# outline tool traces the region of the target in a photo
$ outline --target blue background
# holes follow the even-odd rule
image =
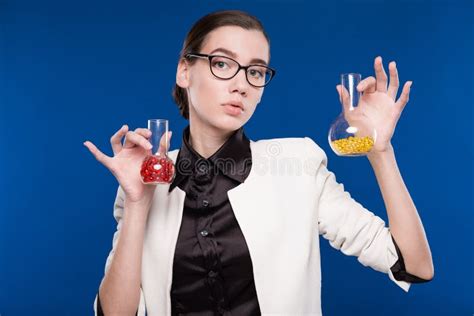
[[[360,72],[365,77],[373,74],[373,60],[378,54],[383,57],[386,70],[389,61],[396,60],[402,83],[413,79],[411,96],[396,129],[393,142],[400,170],[420,214],[431,246],[435,268],[435,279],[429,283],[412,286],[407,294],[383,274],[364,267],[353,257],[345,256],[322,239],[322,306],[324,315],[469,315],[473,313],[472,165],[473,159],[472,121],[473,89],[473,1],[337,1],[333,2],[275,1],[191,1],[183,3],[148,1],[122,2],[68,1],[0,1],[0,312],[1,316],[22,315],[90,315],[116,226],[112,214],[117,182],[111,173],[97,161],[81,143],[90,139],[107,154],[112,154],[108,138],[124,123],[133,128],[144,127],[149,117],[165,117],[170,119],[173,132],[172,149],[180,146],[182,129],[187,125],[170,97],[174,83],[177,59],[185,34],[196,20],[208,12],[220,9],[243,9],[260,18],[271,38],[272,64],[278,72],[245,130],[252,140],[277,137],[310,136],[328,153],[329,167],[355,199],[387,221],[384,204],[373,172],[367,159],[338,157],[330,150],[327,140],[329,126],[341,110],[335,87],[342,72]]]

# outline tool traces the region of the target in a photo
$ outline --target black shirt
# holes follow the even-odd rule
[[[176,176],[169,188],[169,193],[177,186],[186,193],[182,220],[174,255],[172,288],[170,292],[172,315],[212,316],[217,315],[261,315],[254,282],[252,264],[246,242],[235,217],[226,192],[244,182],[250,171],[252,164],[250,142],[243,131],[243,127],[233,133],[231,137],[210,157],[206,159],[194,150],[189,142],[190,128],[188,124],[183,133],[182,145],[176,160]],[[406,272],[403,257],[392,236],[399,259],[391,268],[396,280],[403,280],[413,283],[429,282]],[[98,299],[98,314],[103,316],[100,304],[100,299]]]
[[[251,159],[250,142],[240,127],[212,156],[206,159],[194,150],[189,142],[189,126],[184,130],[182,146],[176,161],[176,177],[170,187],[169,192],[177,186],[186,192],[182,221],[176,247],[173,268],[173,278],[171,292],[172,315],[232,315],[261,315],[254,282],[252,264],[246,242],[232,209],[226,192],[244,182],[251,169]]]

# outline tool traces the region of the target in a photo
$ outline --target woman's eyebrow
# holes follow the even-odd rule
[[[230,56],[235,59],[237,58],[237,54],[227,49],[223,48],[217,48],[215,49],[208,54],[212,54],[216,52],[221,52]],[[257,63],[265,65],[267,65],[267,62],[261,59],[257,58],[253,58],[250,62],[250,64]]]

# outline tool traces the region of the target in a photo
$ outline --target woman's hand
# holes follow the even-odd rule
[[[145,128],[138,128],[133,132],[128,130],[128,126],[125,125],[113,135],[110,140],[113,149],[114,157],[110,157],[102,153],[92,142],[88,141],[84,142],[84,144],[96,158],[100,162],[111,171],[124,191],[127,199],[132,202],[149,202],[152,200],[154,191],[156,186],[149,184],[143,184],[140,174],[141,165],[145,157],[150,154],[152,146],[148,139],[151,137],[151,131]],[[160,152],[166,145],[164,135],[160,141]],[[172,132],[168,132],[168,139],[170,139]],[[122,146],[122,139],[125,135],[125,141]]]
[[[402,92],[398,100],[395,102],[399,85],[399,79],[395,61],[392,61],[389,65],[390,83],[387,89],[387,83],[388,79],[382,64],[382,57],[375,58],[374,64],[376,79],[372,76],[366,78],[359,83],[357,90],[362,93],[358,106],[350,110],[349,96],[346,89],[341,90],[342,86],[337,84],[336,88],[343,103],[344,111],[344,115],[349,123],[364,118],[368,119],[377,132],[377,138],[371,153],[383,152],[392,148],[391,143],[391,139],[394,133],[396,125],[403,110],[409,99],[409,95],[412,82],[408,81],[404,84]]]

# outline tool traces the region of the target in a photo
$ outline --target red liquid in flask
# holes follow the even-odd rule
[[[174,177],[175,173],[175,169],[173,161],[167,156],[162,154],[160,155],[148,155],[143,161],[140,173],[142,178],[143,183],[148,184],[156,184],[171,183]]]

